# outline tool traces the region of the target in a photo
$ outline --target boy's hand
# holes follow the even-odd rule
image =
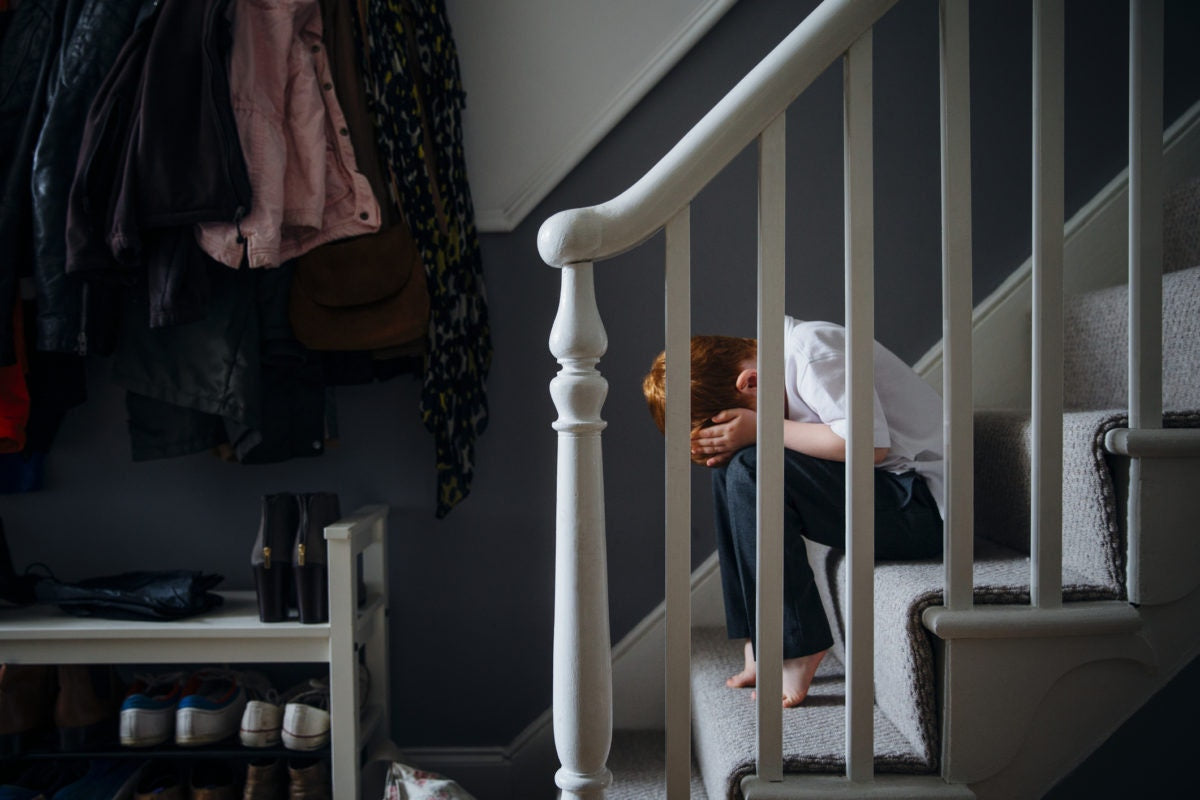
[[[693,456],[705,456],[705,466],[714,467],[727,463],[738,450],[755,443],[756,439],[756,412],[747,408],[734,408],[721,411],[712,418],[714,425],[697,430],[691,436],[691,452]]]

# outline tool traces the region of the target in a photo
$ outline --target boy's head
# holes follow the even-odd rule
[[[694,336],[691,341],[691,427],[693,431],[711,424],[712,417],[723,410],[739,407],[753,407],[752,400],[748,402],[745,387],[739,387],[739,378],[747,369],[747,362],[753,363],[758,355],[756,339],[724,336]],[[665,351],[657,356],[643,382],[643,391],[651,414],[660,431],[665,430]]]

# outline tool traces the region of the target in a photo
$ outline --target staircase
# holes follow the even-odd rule
[[[1143,616],[1125,601],[1125,475],[1107,463],[1115,458],[1103,449],[1107,431],[1125,425],[1124,409],[1074,410],[1064,415],[1065,612],[1108,616],[1108,629],[1095,639],[1117,636],[1124,641],[1097,643],[1086,636],[1048,637],[1046,647],[1061,650],[1063,642],[1088,643],[1082,656],[1068,661],[1129,661],[1167,681],[1200,647],[1200,625],[1178,639],[1143,629],[1156,613],[1148,606]],[[941,562],[880,563],[875,570],[876,661],[873,753],[877,774],[937,775],[939,756],[937,637],[922,624],[924,611],[941,605]],[[1029,465],[1028,414],[983,410],[976,415],[976,452],[990,454],[976,463],[976,485],[994,487],[976,502],[974,578],[976,605],[1028,605]],[[691,797],[739,798],[741,780],[754,773],[754,707],[748,692],[726,689],[724,679],[742,669],[740,646],[728,640],[723,628],[693,628],[691,685],[695,763]],[[1111,352],[1123,346],[1127,293],[1122,286],[1071,299],[1066,312],[1067,406],[1120,406],[1125,376],[1104,375],[1100,365],[1112,365]],[[784,713],[783,764],[787,773],[843,773],[845,724],[844,626],[839,624],[836,651],[826,658],[802,707]],[[1174,272],[1185,262],[1200,262],[1200,253],[1180,249],[1168,255],[1164,280],[1164,403],[1167,408],[1200,409],[1200,279],[1200,265]],[[617,731],[609,761],[615,780],[606,796],[618,800],[661,796],[663,732]],[[844,620],[844,571],[843,553],[810,543],[810,555],[830,620]],[[1168,237],[1200,229],[1200,180],[1196,178],[1166,206]],[[1042,695],[1011,681],[996,683],[996,696],[1003,705],[1020,704],[1020,695]],[[1168,410],[1163,421],[1168,426],[1200,427],[1200,412]],[[1061,669],[1037,671],[1037,679],[1057,683]],[[1004,732],[1028,719],[998,725],[994,714],[985,723]],[[1159,658],[1182,648],[1183,658]],[[1193,521],[1179,532],[1196,534]]]
[[[856,512],[856,489],[869,481],[869,420],[872,324],[870,26],[893,4],[885,0],[827,0],[639,182],[607,204],[560,213],[546,222],[538,238],[543,260],[562,269],[563,289],[550,347],[564,368],[552,383],[560,434],[554,701],[561,797],[860,798],[1016,798],[1041,796],[1200,652],[1200,643],[1200,314],[1199,180],[1162,216],[1161,73],[1144,54],[1161,47],[1161,3],[1134,1],[1131,22],[1130,284],[1062,302],[1062,285],[1061,2],[1035,1],[1035,179],[1033,267],[1033,412],[977,411],[971,396],[969,97],[966,2],[942,2],[945,399],[948,508],[945,561],[873,563],[871,516]],[[808,551],[836,642],[803,706],[780,713],[775,686],[782,654],[768,651],[782,596],[779,576],[764,568],[759,578],[759,703],[722,682],[739,667],[740,649],[718,629],[690,627],[687,371],[668,377],[667,443],[666,718],[662,734],[617,732],[610,751],[612,694],[605,565],[600,412],[607,386],[595,366],[607,342],[593,290],[593,264],[635,246],[666,227],[667,362],[685,364],[688,341],[689,202],[746,143],[758,137],[760,158],[760,363],[769,363],[781,331],[783,270],[782,111],[830,62],[845,55],[848,390],[851,400],[847,552],[811,545]],[[779,500],[778,481],[760,464],[760,552],[778,553],[782,543],[768,509]],[[759,458],[781,434],[771,428],[765,379],[759,394]],[[852,410],[866,396],[865,416]]]

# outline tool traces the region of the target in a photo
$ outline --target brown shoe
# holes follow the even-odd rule
[[[153,763],[144,771],[137,784],[133,796],[133,800],[188,800],[185,790],[179,779],[178,770],[170,763],[158,761]]]
[[[53,666],[0,664],[0,759],[20,754],[31,740],[50,728],[50,712],[53,694]]]
[[[219,761],[200,761],[192,767],[189,782],[190,800],[236,800],[232,770],[227,762]]]
[[[119,709],[124,690],[112,666],[59,665],[57,669],[58,689],[54,713],[54,724],[58,728],[60,749],[65,752],[74,752],[113,742],[117,739]]]
[[[294,759],[289,762],[288,767],[289,782],[288,787],[288,800],[332,800],[331,778],[326,760]]]
[[[279,759],[264,759],[252,761],[248,764],[242,800],[277,800],[281,798],[285,780],[283,761]]]

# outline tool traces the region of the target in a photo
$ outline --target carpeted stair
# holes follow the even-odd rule
[[[1066,312],[1064,448],[1063,579],[1064,601],[1125,598],[1125,540],[1116,505],[1116,489],[1102,444],[1107,430],[1125,426],[1127,290],[1120,286],[1071,299]],[[875,765],[879,773],[936,773],[939,748],[932,639],[920,622],[923,609],[941,603],[944,574],[940,562],[879,562],[875,570]],[[983,411],[976,415],[975,603],[1029,603],[1029,423],[1027,414]],[[740,669],[741,648],[718,630],[693,631],[693,690],[695,751],[709,797],[740,799],[740,779],[754,770],[755,712],[748,693],[726,689],[724,678]],[[809,543],[809,554],[836,641],[807,701],[798,709],[785,711],[784,762],[786,772],[840,772],[844,770],[844,617],[846,582],[844,552]],[[1168,213],[1167,273],[1164,277],[1164,427],[1200,427],[1200,267],[1180,268],[1200,261],[1196,217],[1188,224]],[[1196,212],[1200,181],[1194,181],[1174,198]]]
[[[606,800],[662,800],[665,796],[665,735],[663,731],[614,731],[608,764],[614,776],[612,785],[605,792]],[[694,759],[689,797],[693,800],[709,800]]]

